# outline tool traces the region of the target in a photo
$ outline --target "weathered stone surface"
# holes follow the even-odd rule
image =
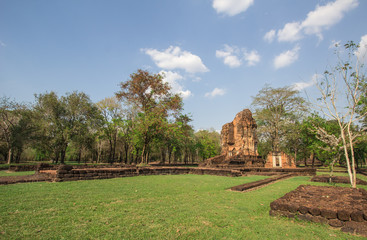
[[[256,130],[257,126],[255,120],[253,119],[251,111],[245,108],[242,112],[237,113],[233,121],[222,126],[221,137],[221,155],[208,159],[199,165],[201,167],[221,167],[225,168],[230,167],[264,167],[264,160],[258,155],[257,146],[258,138],[257,140]]]
[[[308,207],[304,206],[300,206],[299,209],[300,213],[304,214],[308,213],[309,209]]]
[[[350,222],[345,222],[345,230],[349,230],[348,232],[354,233],[352,232],[356,231],[354,232],[363,236],[367,236],[367,222],[360,222],[348,221]],[[343,231],[343,227],[341,230]]]
[[[272,167],[291,168],[296,168],[296,164],[295,163],[294,158],[288,155],[283,152],[270,152],[267,157],[265,165],[265,167],[272,168]]]
[[[364,221],[363,214],[363,212],[359,211],[355,211],[351,213],[351,218],[353,221],[360,222]]]
[[[222,154],[228,158],[237,155],[247,155],[258,156],[257,147],[258,138],[257,140],[256,130],[257,126],[255,120],[253,119],[251,111],[249,109],[245,109],[238,113],[232,122],[227,124],[223,125],[221,134]]]
[[[309,221],[313,221],[313,216],[309,214],[302,214],[298,215],[298,217],[300,220]]]
[[[328,223],[330,226],[338,228],[343,226],[343,222],[337,219],[330,219],[328,222]]]
[[[348,211],[344,210],[340,210],[337,212],[338,218],[339,219],[343,221],[349,221],[350,219],[350,213]]]
[[[316,216],[320,215],[320,209],[316,208],[310,208],[309,210],[310,214],[314,215],[312,216]]]
[[[367,236],[367,223],[366,219],[367,207],[367,199],[363,190],[343,187],[313,186],[301,185],[295,190],[286,194],[282,197],[276,200],[270,204],[273,211],[283,212],[286,208],[290,214],[294,209],[294,205],[299,205],[298,209],[299,213],[298,218],[302,220],[324,223],[326,223],[333,227],[338,228],[345,232],[354,233],[364,236]]]
[[[288,205],[288,208],[289,212],[296,213],[298,211],[299,207],[298,205],[294,204],[293,205],[292,203]]]
[[[321,209],[321,216],[322,216],[328,219],[333,219],[337,218],[337,212],[330,209]]]

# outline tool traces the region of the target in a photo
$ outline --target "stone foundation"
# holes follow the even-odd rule
[[[345,232],[360,234],[360,235],[367,236],[367,191],[363,189],[357,189],[338,187],[312,186],[308,185],[301,185],[295,190],[276,200],[270,204],[271,211],[268,213],[273,216],[285,216],[291,218],[297,218],[303,220],[329,224],[332,227],[339,228]]]
[[[226,169],[197,168],[181,167],[143,167],[121,168],[107,168],[99,169],[95,168],[85,169],[76,169],[61,167],[55,172],[55,177],[54,181],[67,181],[82,180],[103,179],[123,177],[141,176],[154,175],[170,175],[187,174],[208,175],[227,176],[234,177],[241,176],[241,172],[236,170]]]
[[[102,179],[124,177],[155,175],[170,175],[185,174],[208,175],[227,176],[234,177],[250,175],[280,175],[284,174],[301,175],[315,175],[316,171],[315,169],[289,169],[255,168],[230,168],[228,169],[224,168],[180,167],[126,167],[104,168],[75,168],[69,165],[62,165],[56,170],[42,169],[38,170],[40,174],[47,174],[51,177],[53,181],[68,181],[83,180]]]

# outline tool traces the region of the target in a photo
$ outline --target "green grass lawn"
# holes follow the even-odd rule
[[[233,178],[229,177],[192,175],[167,175],[163,176],[144,176],[103,180],[97,180],[55,183],[48,182],[7,185],[0,186],[0,239],[364,239],[344,233],[324,225],[279,217],[269,217],[269,203],[302,184],[327,185],[309,182],[310,177],[296,177],[284,180],[253,191],[244,193],[227,191],[230,187],[252,181],[260,180],[265,177],[257,176]]]
[[[0,171],[0,177],[7,176],[17,176],[32,175],[36,172],[35,171],[31,171],[19,172],[12,172],[8,171],[4,170],[6,171]]]

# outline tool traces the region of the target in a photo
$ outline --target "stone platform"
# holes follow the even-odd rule
[[[321,223],[325,223],[335,228],[339,228],[343,231],[346,232],[359,234],[367,237],[367,191],[363,189],[357,189],[341,187],[315,186],[307,185],[301,185],[295,190],[288,193],[282,197],[274,201],[270,205],[271,210],[270,210],[269,214],[275,216],[285,216],[291,218],[297,218],[303,220]]]

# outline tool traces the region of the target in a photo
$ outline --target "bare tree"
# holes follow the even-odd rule
[[[324,77],[318,80],[317,84],[321,97],[317,99],[319,102],[313,104],[326,116],[337,121],[340,129],[340,135],[345,156],[351,185],[354,188],[356,188],[356,176],[354,148],[354,142],[357,133],[352,130],[353,125],[359,123],[367,114],[367,112],[361,112],[357,115],[358,107],[366,93],[363,91],[363,87],[366,82],[364,65],[357,53],[359,46],[352,42],[349,42],[343,46],[346,52],[341,51],[340,45],[336,45],[336,51],[337,61],[336,66],[324,71]],[[344,89],[344,93],[340,91]]]

